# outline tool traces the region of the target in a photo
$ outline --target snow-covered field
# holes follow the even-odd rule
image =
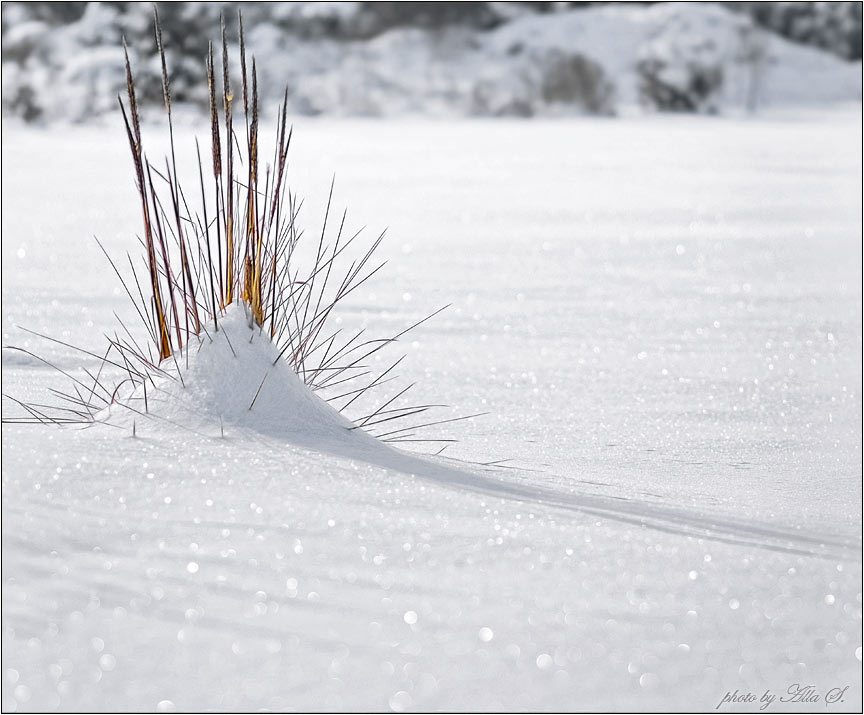
[[[416,401],[451,404],[454,414],[488,411],[490,415],[429,431],[462,440],[434,463],[320,436],[280,438],[264,424],[241,423],[203,437],[148,421],[132,429],[3,426],[3,710],[335,709],[356,710],[714,710],[728,692],[776,695],[766,711],[861,709],[861,112],[839,112],[746,120],[677,118],[514,122],[304,121],[295,128],[291,184],[307,197],[305,222],[311,234],[321,222],[331,171],[337,171],[337,204],[349,204],[349,225],[390,232],[381,249],[391,264],[342,311],[343,324],[391,334],[449,301],[454,305],[405,341],[404,381],[418,380]],[[115,256],[135,249],[140,217],[124,138],[118,119],[105,127],[37,130],[6,124],[3,140],[3,342],[33,349],[67,371],[95,363],[19,330],[17,324],[97,351],[130,308],[91,236],[94,232]],[[24,355],[3,350],[3,392],[39,402],[65,379]],[[794,685],[813,687],[819,702],[789,702]],[[508,459],[508,469],[467,464]],[[757,710],[759,702],[718,708]]]

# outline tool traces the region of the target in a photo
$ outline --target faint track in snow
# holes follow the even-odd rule
[[[396,450],[377,442],[355,443],[351,441],[329,440],[325,443],[301,445],[352,459],[358,459],[378,466],[403,472],[455,489],[461,489],[493,497],[540,505],[559,510],[593,515],[637,526],[655,529],[667,533],[806,556],[853,561],[861,560],[862,539],[836,533],[819,533],[736,518],[723,514],[700,513],[623,496],[589,494],[577,492],[565,493],[554,489],[485,476],[469,470],[471,463],[456,467]]]

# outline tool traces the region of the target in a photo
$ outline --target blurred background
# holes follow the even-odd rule
[[[511,2],[300,2],[292,3],[242,3],[248,51],[256,57],[266,108],[280,100],[287,85],[291,114],[379,117],[421,115],[425,117],[603,115],[653,112],[730,113],[860,102],[861,97],[862,3],[855,2],[630,3]],[[145,109],[162,104],[150,3],[113,2],[5,2],[2,7],[2,105],[4,117],[14,115],[28,122],[83,121],[116,110],[116,94],[124,89],[121,37],[127,37]],[[224,12],[230,45],[237,40],[237,3],[177,3],[159,3],[175,99],[196,116],[208,102],[204,66],[209,38],[219,37],[220,13]]]

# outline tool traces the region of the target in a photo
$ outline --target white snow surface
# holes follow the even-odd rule
[[[393,449],[355,431],[278,365],[248,409],[273,353],[236,310],[224,327],[248,336],[237,360],[217,341],[190,355],[188,388],[169,382],[149,421],[112,409],[113,428],[61,429],[3,424],[3,710],[664,710],[714,710],[728,691],[784,693],[794,683],[849,690],[828,712],[861,708],[861,233],[860,112],[759,118],[426,122],[303,121],[296,126],[289,177],[306,200],[304,226],[316,235],[332,170],[338,171],[335,203],[349,203],[349,226],[389,227],[385,272],[349,298],[338,324],[391,335],[447,302],[454,306],[404,339],[403,379],[417,382],[415,401],[453,405],[444,415],[489,411],[486,417],[428,430],[429,436],[461,438],[436,459]],[[135,331],[132,311],[90,235],[96,233],[114,255],[137,250],[140,217],[122,128],[36,130],[6,123],[3,150],[3,344],[27,347],[76,375],[97,362],[17,329],[17,324],[99,352],[101,334],[119,330],[113,310]],[[3,393],[43,403],[67,380],[24,354],[3,350]],[[189,167],[191,130],[178,127],[181,173]],[[145,125],[145,142],[158,157],[157,131]],[[433,453],[441,445],[403,444]],[[716,711],[759,709],[744,703]]]

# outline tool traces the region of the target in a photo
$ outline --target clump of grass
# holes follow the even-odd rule
[[[46,336],[41,336],[99,359],[99,369],[82,380],[60,370],[73,381],[70,392],[52,391],[63,405],[48,406],[14,400],[28,416],[5,421],[92,425],[102,409],[115,403],[139,413],[120,396],[142,386],[145,417],[148,413],[147,382],[156,390],[155,376],[184,380],[180,361],[185,346],[211,339],[225,310],[233,303],[242,302],[253,324],[277,346],[279,358],[287,361],[304,383],[343,412],[394,380],[401,357],[377,374],[367,364],[370,358],[445,308],[439,309],[390,338],[367,339],[363,328],[352,334],[325,328],[336,307],[386,265],[374,257],[385,234],[378,235],[346,268],[339,266],[362,232],[345,236],[346,211],[342,212],[334,238],[331,225],[332,183],[311,266],[301,269],[297,247],[304,234],[296,221],[302,204],[287,186],[287,157],[293,134],[287,120],[287,89],[278,110],[274,154],[262,173],[259,140],[259,97],[256,61],[253,56],[248,74],[242,15],[238,12],[241,93],[235,98],[224,16],[221,25],[221,79],[212,42],[204,63],[209,92],[210,158],[205,160],[197,141],[198,177],[192,193],[178,179],[170,83],[158,14],[153,12],[170,146],[164,163],[153,164],[144,148],[134,76],[125,43],[126,97],[118,96],[133,165],[143,223],[143,263],[138,267],[129,255],[126,275],[102,247],[149,337],[145,351],[122,321],[123,338],[116,332],[102,356]],[[417,432],[422,429],[476,415],[425,422],[420,416],[437,405],[398,406],[411,386],[379,399],[377,408],[357,417],[354,426],[390,442],[450,442],[455,440],[425,440]],[[123,372],[122,380],[110,386],[101,374],[110,367]]]

